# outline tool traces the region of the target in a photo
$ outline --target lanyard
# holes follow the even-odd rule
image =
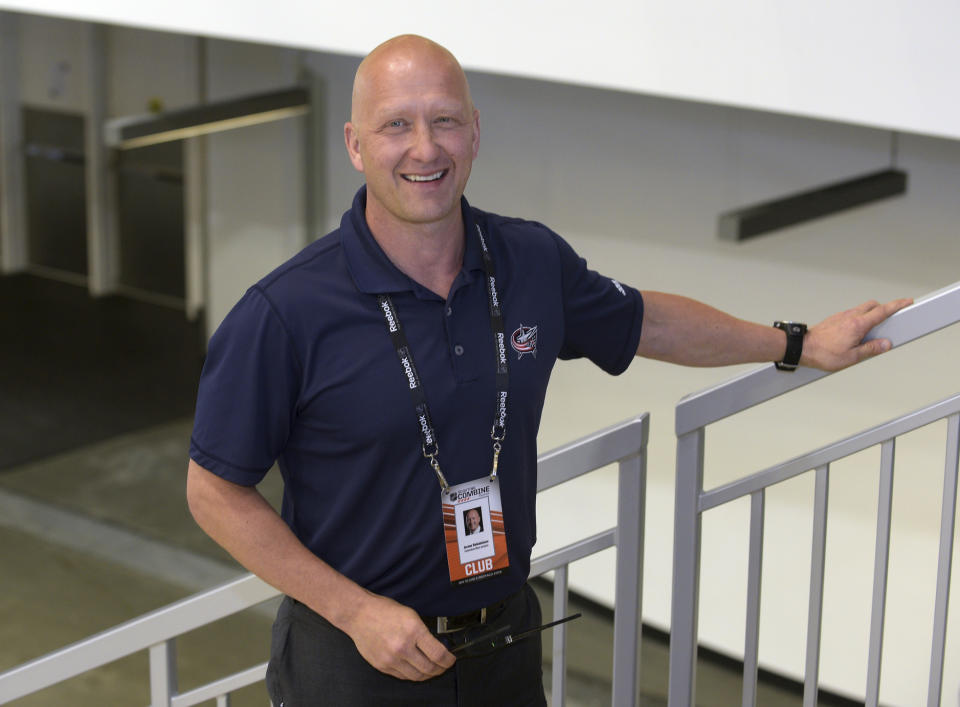
[[[410,391],[420,432],[422,452],[432,467],[442,488],[446,490],[449,486],[440,468],[438,459],[439,449],[422,382],[414,362],[410,346],[400,322],[396,309],[389,294],[378,295],[378,301]],[[491,430],[491,438],[493,442],[493,459],[490,477],[492,482],[497,476],[498,461],[506,431],[509,372],[506,350],[503,318],[496,283],[494,264],[481,230],[478,224],[476,229],[480,241],[488,300],[490,324],[493,337],[496,366],[496,404],[494,420]]]

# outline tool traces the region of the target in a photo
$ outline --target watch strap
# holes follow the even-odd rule
[[[775,321],[773,326],[784,331],[787,339],[786,349],[782,360],[774,363],[777,369],[783,371],[791,372],[797,369],[802,354],[803,342],[807,329],[806,324],[797,322],[787,321]]]

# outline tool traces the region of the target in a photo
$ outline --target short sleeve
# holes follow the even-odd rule
[[[641,334],[644,306],[641,293],[637,290],[589,269],[586,262],[561,237],[554,234],[560,257],[562,280],[565,331],[563,345],[559,354],[560,359],[588,358],[606,372],[617,375],[625,371],[635,356]]]
[[[227,480],[243,485],[254,485],[260,481],[283,451],[295,418],[302,370],[289,333],[265,294],[257,288],[252,288],[234,307],[211,338],[200,381],[189,456],[203,467]]]

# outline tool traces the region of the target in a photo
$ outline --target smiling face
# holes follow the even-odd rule
[[[375,234],[397,226],[434,225],[460,228],[461,222],[459,205],[478,147],[479,131],[478,112],[474,109],[464,74],[454,57],[442,47],[421,37],[405,36],[390,40],[373,51],[361,64],[355,80],[351,121],[344,128],[346,146],[353,166],[365,174],[367,185],[366,220]]]
[[[466,512],[465,519],[465,524],[468,534],[472,534],[477,531],[480,525],[480,515],[478,509],[471,509]]]

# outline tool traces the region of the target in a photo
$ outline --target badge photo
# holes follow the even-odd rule
[[[488,499],[483,498],[477,500],[461,504],[462,510],[458,509],[457,518],[457,530],[460,564],[464,564],[492,556],[495,551],[492,537],[489,504]]]

